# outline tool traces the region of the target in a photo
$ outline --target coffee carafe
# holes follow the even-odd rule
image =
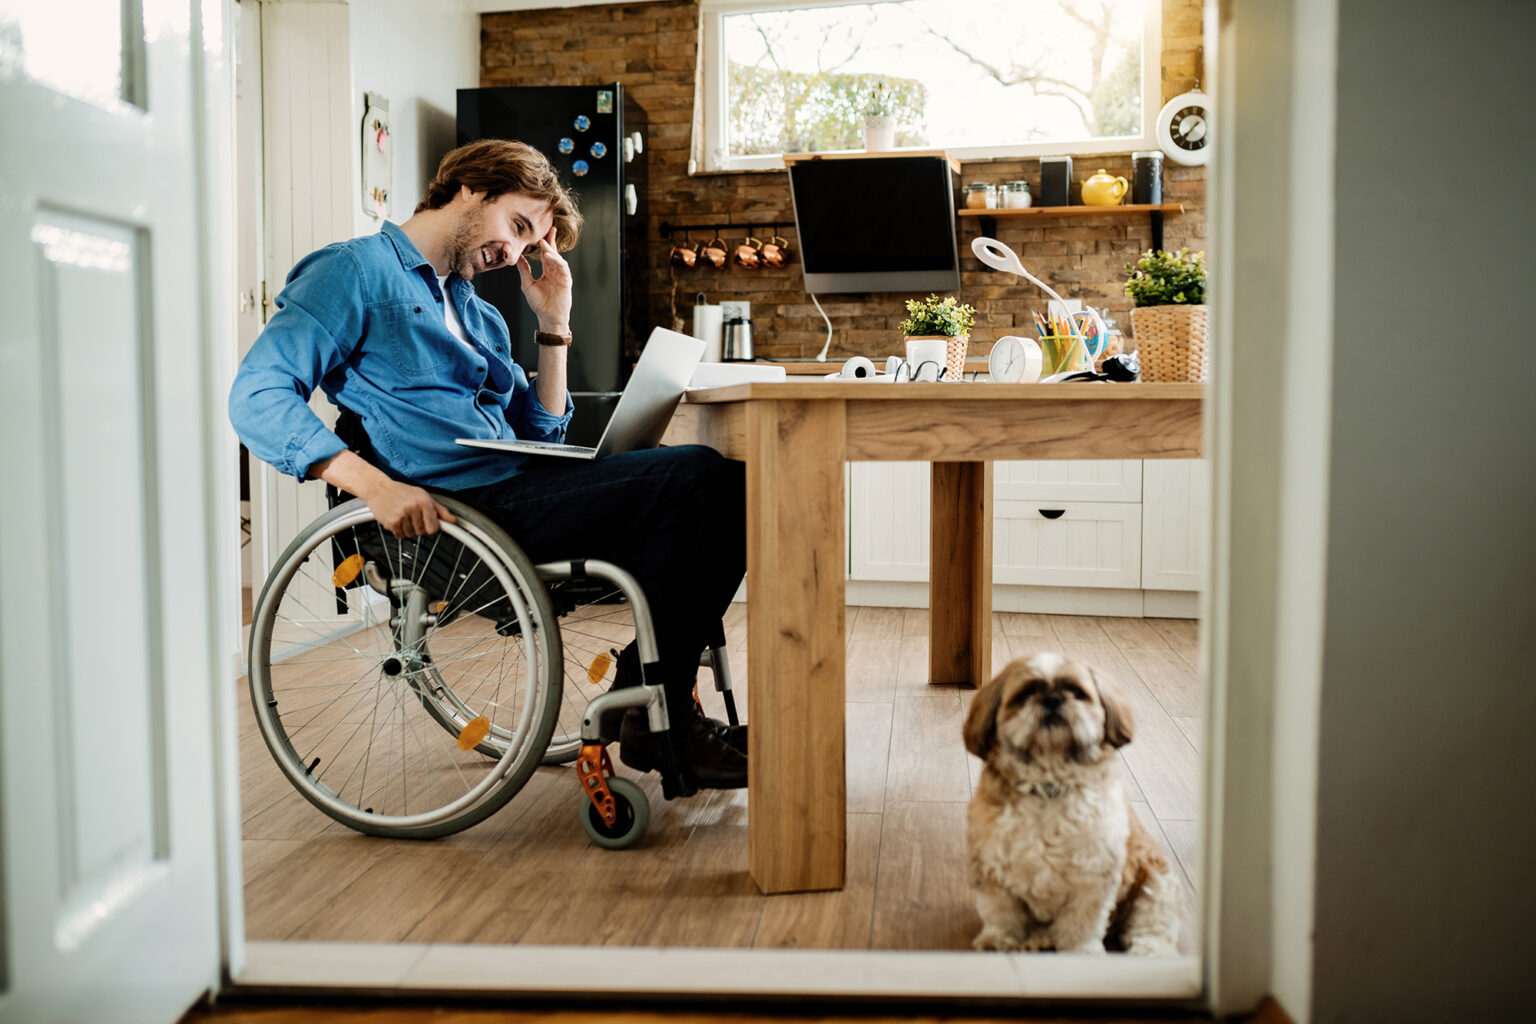
[[[751,323],[747,318],[734,316],[724,321],[722,341],[722,357],[724,361],[750,361],[754,359],[754,354]]]

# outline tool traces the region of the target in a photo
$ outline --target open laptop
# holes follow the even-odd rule
[[[704,341],[669,330],[654,328],[596,448],[559,443],[516,439],[455,439],[461,445],[522,454],[535,454],[589,460],[633,450],[655,447],[660,441],[705,349]]]

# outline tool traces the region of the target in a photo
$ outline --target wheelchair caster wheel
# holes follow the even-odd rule
[[[650,820],[649,802],[643,791],[635,784],[623,778],[611,777],[606,781],[615,802],[617,817],[613,825],[608,825],[589,800],[583,800],[582,823],[587,833],[594,843],[608,849],[625,849],[635,844],[643,837]]]

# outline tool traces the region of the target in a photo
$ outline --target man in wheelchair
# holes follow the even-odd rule
[[[446,492],[486,511],[536,563],[577,558],[609,560],[636,576],[651,605],[678,766],[703,788],[738,788],[746,782],[746,726],[721,728],[700,713],[691,695],[702,649],[722,640],[720,621],[745,572],[745,467],[703,446],[662,447],[582,462],[501,453],[455,445],[458,437],[563,440],[571,413],[565,373],[570,346],[571,274],[561,254],[577,243],[583,217],[544,156],[520,142],[482,139],[447,153],[412,216],[399,226],[385,221],[380,233],[326,246],[297,263],[276,300],[277,310],[242,363],[230,395],[229,416],[240,438],[254,455],[301,480],[318,479],[365,502],[380,524],[398,538],[435,534],[440,521],[457,521],[432,493]],[[477,274],[516,265],[524,298],[539,322],[536,376],[512,361],[507,323],[469,284]],[[620,760],[640,772],[662,768],[662,745],[633,710],[620,733]],[[346,439],[326,427],[306,403],[317,386],[341,412]],[[633,643],[620,654],[615,687],[638,684],[638,659]],[[535,278],[529,256],[542,265]]]

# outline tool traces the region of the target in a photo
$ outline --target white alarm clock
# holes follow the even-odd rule
[[[1038,344],[1031,339],[1014,336],[1004,336],[995,342],[988,356],[988,372],[993,381],[1008,383],[1038,380],[1042,369],[1043,353]]]

